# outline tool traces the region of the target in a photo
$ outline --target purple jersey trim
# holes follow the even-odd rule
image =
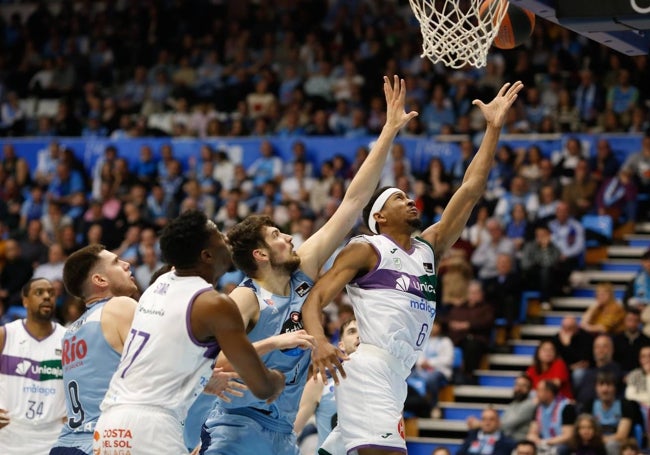
[[[426,298],[420,287],[418,277],[401,271],[386,269],[380,269],[366,275],[353,282],[366,290],[385,290],[389,289],[393,290],[397,290],[408,293],[421,298]],[[417,282],[417,287],[413,284]]]
[[[186,312],[186,328],[189,338],[196,346],[208,348],[204,356],[208,358],[215,358],[219,351],[220,350],[216,341],[202,342],[196,339],[193,334],[191,327],[191,313],[195,300],[202,294],[209,291],[213,291],[215,289],[211,287],[207,287],[197,291],[190,299]]]
[[[46,340],[56,332],[56,327],[54,323],[51,323],[52,328],[52,332],[47,336],[41,339],[36,338],[28,329],[26,325],[26,318],[21,321],[25,331],[31,338],[40,343],[41,342]]]
[[[380,234],[383,236],[388,239],[397,247],[401,250],[405,252],[409,255],[414,254],[412,253],[415,251],[415,247],[412,241],[411,244],[411,248],[408,250],[406,250],[399,245],[392,237],[386,234]]]

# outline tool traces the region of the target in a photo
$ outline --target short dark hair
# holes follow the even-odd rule
[[[612,371],[601,371],[597,373],[596,380],[596,384],[610,384],[615,385],[617,381],[616,377]]]
[[[209,243],[213,230],[209,228],[207,216],[203,212],[196,210],[190,210],[185,212],[167,224],[163,230],[160,239],[160,246],[163,260],[170,265],[178,269],[186,269],[195,265],[199,262],[202,250],[206,249]]]
[[[363,221],[365,226],[370,230],[370,227],[368,223],[370,212],[375,202],[382,193],[386,190],[392,187],[390,186],[384,186],[374,191],[373,195],[367,205],[363,208],[362,215]],[[377,232],[380,232],[379,226],[377,224]]]
[[[533,441],[526,439],[522,440],[521,440],[516,444],[515,448],[517,448],[521,446],[527,446],[532,448],[533,449],[533,453],[536,454],[537,453],[537,449],[536,445]]]
[[[66,289],[69,294],[80,299],[84,299],[84,288],[91,269],[99,262],[99,254],[105,249],[104,245],[98,244],[93,244],[82,248],[74,252],[66,259],[63,271],[63,282]]]
[[[541,381],[541,382],[546,390],[551,392],[554,396],[557,396],[559,392],[559,387],[556,383],[551,380],[547,379],[546,379]]]
[[[23,285],[21,289],[21,293],[22,297],[26,297],[28,296],[31,289],[33,283],[37,281],[44,280],[49,281],[51,281],[46,278],[42,277],[34,277],[36,278],[32,278]]]
[[[231,246],[234,265],[248,276],[255,277],[257,270],[257,264],[253,256],[253,251],[258,248],[269,247],[265,241],[263,231],[265,227],[277,227],[270,217],[265,215],[251,215],[231,228],[227,234],[228,240]]]
[[[341,324],[339,332],[341,333],[339,334],[343,334],[346,329],[352,322],[357,322],[356,317],[352,317],[352,318],[346,320]]]

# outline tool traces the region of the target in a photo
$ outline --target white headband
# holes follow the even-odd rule
[[[386,202],[393,194],[401,192],[401,189],[391,187],[385,190],[378,196],[373,205],[368,216],[368,224],[369,228],[374,234],[378,234],[377,225],[373,215],[378,212],[382,209]]]

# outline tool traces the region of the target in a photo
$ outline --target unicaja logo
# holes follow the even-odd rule
[[[410,284],[410,280],[408,276],[404,275],[400,276],[396,281],[396,285],[395,288],[402,291],[407,292],[409,289]]]
[[[28,372],[31,365],[31,364],[32,363],[27,360],[23,360],[23,361],[19,363],[16,367],[16,373],[20,375],[24,375]]]

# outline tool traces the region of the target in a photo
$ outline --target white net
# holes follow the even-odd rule
[[[476,67],[486,66],[488,51],[498,31],[509,4],[507,0],[496,0],[485,2],[481,0],[409,0],[412,9],[420,24],[423,41],[423,52],[422,57],[426,56],[434,63],[440,62],[449,67],[460,68],[469,65]]]

